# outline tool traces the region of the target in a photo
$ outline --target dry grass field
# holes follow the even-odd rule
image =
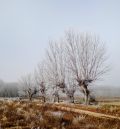
[[[0,104],[0,123],[1,129],[120,129],[120,104],[118,101],[117,104],[111,103],[112,104],[103,103],[93,106],[94,105],[88,106],[77,104],[71,104],[59,103],[61,104],[55,103],[56,104],[48,103],[42,103],[36,100],[36,101],[29,102],[29,101],[6,100],[2,101],[1,99]],[[103,116],[106,115],[108,116]]]

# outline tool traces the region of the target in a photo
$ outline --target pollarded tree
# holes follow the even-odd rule
[[[47,88],[46,83],[45,70],[45,65],[43,61],[42,63],[38,64],[37,69],[35,71],[35,82],[36,84],[39,88],[40,97],[42,97],[44,103],[45,101],[46,103],[46,96]]]
[[[67,69],[66,70],[66,83],[65,92],[67,96],[71,103],[74,103],[74,99],[76,98],[74,98],[77,87],[76,81],[73,79],[73,74],[72,76],[71,70]]]
[[[69,98],[71,103],[74,103],[74,96],[76,89],[77,88],[73,85],[68,88],[66,86],[66,94],[68,98]]]
[[[108,70],[108,66],[106,66],[106,60],[107,60],[106,56],[106,52],[105,45],[100,41],[98,37],[90,35],[91,34],[84,34],[76,33],[72,31],[68,31],[66,34],[65,40],[66,46],[67,65],[67,67],[72,73],[74,77],[82,91],[85,97],[85,104],[88,104],[89,102],[89,98],[90,92],[88,88],[89,84],[101,78],[103,74],[107,72]]]
[[[23,87],[23,92],[25,93],[25,97],[26,95],[30,101],[32,100],[33,96],[37,94],[38,90],[35,86],[34,80],[31,74],[28,74],[28,75],[21,77],[20,83]]]
[[[49,47],[49,49],[47,51],[46,66],[47,78],[50,86],[52,86],[54,93],[53,92],[54,97],[56,97],[59,103],[59,91],[61,88],[64,93],[65,83],[65,59],[64,55],[63,44],[61,43],[50,42]]]

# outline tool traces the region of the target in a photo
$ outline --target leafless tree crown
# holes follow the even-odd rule
[[[49,48],[47,51],[47,71],[49,80],[52,84],[53,85],[54,85],[60,88],[64,88],[65,84],[65,61],[63,48],[63,44],[59,43],[51,42],[50,41]]]
[[[69,61],[68,67],[73,73],[74,74],[77,81],[84,80],[88,81],[89,82],[96,81],[94,80],[100,79],[101,76],[106,72],[107,72],[108,68],[105,64],[106,62],[106,51],[104,43],[101,42],[98,37],[87,34],[77,34],[71,31],[68,31],[66,34],[66,51],[68,59],[68,63]]]

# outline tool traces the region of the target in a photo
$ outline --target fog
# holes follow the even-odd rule
[[[37,0],[33,1],[34,0],[11,0],[13,1],[6,0],[4,1],[0,0],[0,60],[1,58],[0,65],[0,78],[6,82],[17,82],[21,76],[34,70],[38,62],[39,62],[43,59],[45,54],[45,50],[48,46],[49,40],[54,40],[58,39],[63,35],[65,30],[71,28],[81,32],[87,32],[99,35],[100,37],[106,44],[109,59],[108,62],[111,67],[111,71],[104,77],[103,81],[99,82],[107,86],[120,86],[120,63],[119,59],[120,51],[119,52],[120,44],[120,40],[119,36],[120,32],[120,0],[105,0],[107,1],[102,0],[98,1],[94,0],[90,1],[81,1],[77,0],[73,1],[66,0],[56,1],[55,0],[51,1],[47,0],[41,1]]]

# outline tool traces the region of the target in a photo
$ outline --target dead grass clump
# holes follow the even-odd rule
[[[82,121],[84,121],[86,116],[84,115],[80,115],[75,117],[74,117],[72,122],[74,125],[78,124]]]
[[[24,115],[25,111],[20,107],[18,108],[17,109],[16,113],[22,115]]]

